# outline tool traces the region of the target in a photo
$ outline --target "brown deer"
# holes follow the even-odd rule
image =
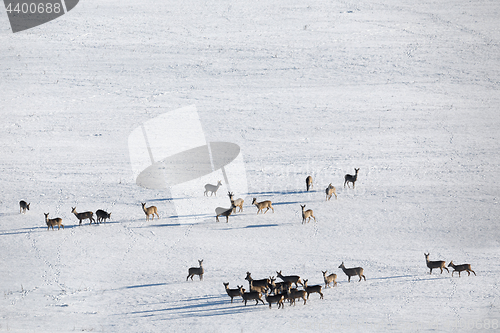
[[[62,227],[64,230],[64,226],[62,223],[62,219],[60,218],[48,219],[48,217],[49,213],[44,213],[47,226],[47,229],[48,231],[51,226],[53,231],[54,230],[54,226],[57,226],[59,231],[60,227]]]
[[[449,267],[453,267],[452,276],[453,278],[453,273],[456,271],[458,271],[460,277],[461,270],[462,271],[467,271],[468,275],[469,276],[470,276],[470,272],[473,272],[476,277],[476,273],[471,269],[471,265],[469,264],[463,264],[457,265],[453,264],[453,262],[452,260],[448,266]]]
[[[284,281],[285,282],[290,282],[295,284],[295,287],[299,286],[298,285],[298,283],[302,285],[303,287],[303,284],[299,276],[294,275],[288,276],[283,276],[281,273],[281,271],[277,272],[277,277],[278,277]]]
[[[271,208],[274,214],[274,209],[272,206],[272,202],[267,200],[259,203],[257,202],[256,198],[253,198],[253,200],[252,204],[256,206],[258,209],[258,210],[257,214],[263,210],[265,208],[267,208],[264,214]]]
[[[239,198],[235,200],[233,199],[234,195],[232,192],[228,192],[228,197],[229,195],[230,200],[235,207],[233,210],[234,214],[236,211],[236,207],[240,207],[239,212],[242,212],[243,210],[243,206],[244,200],[241,198]]]
[[[193,280],[193,276],[196,275],[198,275],[200,279],[200,281],[203,280],[204,269],[202,268],[203,258],[202,260],[198,260],[199,264],[199,267],[193,267],[189,268],[188,273],[188,277],[187,275],[186,282],[190,277],[192,281]]]
[[[308,192],[311,188],[312,190],[313,184],[313,180],[311,176],[308,176],[306,179],[306,188]]]
[[[110,217],[111,213],[107,213],[106,211],[100,209],[96,211],[97,221],[99,224],[101,221],[106,222],[106,219],[110,219]]]
[[[324,279],[325,284],[325,288],[328,287],[330,287],[330,283],[334,282],[333,283],[333,287],[335,287],[337,285],[336,278],[337,280],[337,275],[333,273],[327,276],[326,275],[327,271],[322,271]]]
[[[22,199],[19,203],[20,207],[20,213],[26,213],[26,210],[29,210],[30,203],[27,203],[23,200]]]
[[[347,182],[347,186],[349,187],[349,183],[351,183],[353,184],[353,188],[355,187],[355,183],[357,180],[357,179],[359,168],[355,168],[355,175],[346,174],[345,176],[344,189]]]
[[[304,290],[306,291],[307,295],[307,299],[309,299],[309,295],[312,293],[319,293],[320,295],[320,299],[323,299],[322,286],[320,285],[307,286],[308,279],[305,279],[304,282]]]
[[[228,218],[233,212],[236,207],[232,201],[231,208],[230,208],[227,209],[219,207],[216,208],[216,221],[219,222],[219,216],[224,216],[226,217],[226,221],[228,224]]]
[[[151,206],[147,208],[145,207],[146,203],[141,203],[143,210],[146,215],[146,220],[149,221],[149,215],[152,215],[152,220],[154,220],[154,214],[156,214],[159,220],[160,217],[157,213],[157,207],[155,206]]]
[[[229,283],[223,283],[223,284],[228,295],[231,299],[231,303],[233,303],[233,298],[236,297],[242,297],[240,288],[242,288],[242,286],[237,286],[237,289],[230,289],[229,287]]]
[[[309,223],[311,217],[315,219],[313,220],[316,221],[316,220],[313,214],[313,210],[309,209],[306,211],[304,211],[306,205],[300,205],[302,209],[302,215],[303,221],[302,219],[302,224],[306,223],[306,219],[308,219],[307,223],[308,222]]]
[[[449,274],[449,271],[447,267],[446,266],[445,261],[429,261],[429,257],[430,253],[425,254],[424,252],[425,259],[426,257],[426,262],[427,266],[430,270],[430,274],[432,274],[432,270],[436,268],[438,268],[441,270],[441,274],[443,273],[443,269],[447,269],[446,270]]]
[[[79,213],[76,212],[76,207],[72,207],[72,213],[76,216],[79,221],[79,225],[81,225],[83,220],[88,219],[89,219],[89,226],[92,222],[96,223],[93,217],[93,212],[90,211]]]
[[[337,200],[337,196],[335,187],[330,183],[328,187],[327,187],[325,191],[326,193],[326,201],[329,201],[331,199],[332,195],[336,195],[335,196]]]
[[[351,268],[347,268],[345,267],[343,261],[342,264],[337,268],[341,268],[348,277],[348,282],[350,282],[351,275],[352,276],[359,276],[360,278],[358,282],[360,282],[362,278],[366,281],[366,279],[364,275],[363,274],[364,271],[363,268],[359,267]]]
[[[265,304],[263,300],[262,299],[262,294],[259,292],[252,291],[248,292],[245,292],[245,290],[241,285],[240,290],[241,294],[246,307],[246,305],[248,300],[256,300],[256,306],[261,300],[262,304]]]

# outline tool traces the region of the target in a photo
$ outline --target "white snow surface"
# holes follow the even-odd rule
[[[27,332],[333,332],[404,332],[499,331],[499,282],[500,78],[500,2],[495,0],[255,1],[176,1],[84,0],[65,16],[35,28],[12,34],[3,5],[0,11],[0,263],[0,331]],[[244,211],[216,224],[213,210],[202,216],[177,217],[168,191],[139,188],[133,178],[126,138],[136,126],[165,113],[192,104],[197,108],[207,141],[226,141],[240,145],[250,193],[236,193],[245,199]],[[323,284],[322,270],[338,274],[338,286],[324,289],[324,299],[313,293],[306,304],[285,305],[285,309],[230,301],[222,282],[248,287],[246,271],[256,279],[274,276],[280,269],[286,275],[299,275],[311,284]],[[423,254],[430,251],[430,259],[470,263],[476,275],[429,272]],[[112,212],[111,221],[99,225],[79,224],[71,209],[79,211],[103,209]],[[343,262],[348,267],[363,266],[366,281],[348,281],[338,266]],[[187,270],[203,258],[204,280],[186,281]],[[257,215],[251,198],[272,201],[276,212]],[[47,231],[43,213],[62,218],[65,229]],[[140,202],[156,205],[161,219],[146,221]],[[301,224],[301,203],[314,210],[317,221]],[[353,174],[360,167],[355,189],[342,187],[345,173]],[[325,201],[324,191],[330,182],[337,188],[338,200]],[[19,200],[32,203],[27,214],[19,214]],[[314,190],[305,192],[305,176],[313,175]],[[228,189],[223,185],[217,193],[224,197]]]

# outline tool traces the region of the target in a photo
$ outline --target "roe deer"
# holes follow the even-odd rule
[[[54,230],[54,226],[57,226],[59,231],[60,227],[62,227],[64,230],[64,226],[62,223],[62,219],[60,218],[48,219],[48,217],[49,213],[44,213],[47,226],[47,229],[48,231],[51,226],[53,231]]]
[[[285,282],[290,282],[295,284],[295,287],[297,287],[299,282],[303,287],[303,284],[299,276],[294,275],[288,276],[283,276],[281,273],[281,271],[277,272],[276,272],[278,277],[281,279]]]
[[[309,189],[313,187],[313,181],[311,176],[308,176],[306,179],[306,188],[308,192],[309,190]]]
[[[198,275],[200,279],[200,281],[203,280],[204,269],[202,268],[203,258],[202,260],[198,260],[200,266],[198,267],[193,267],[189,268],[188,272],[188,276],[187,276],[186,280],[187,282],[190,277],[192,281],[193,280],[193,276],[196,275]]]
[[[89,226],[92,222],[96,223],[96,222],[93,217],[93,212],[90,211],[79,213],[76,212],[76,207],[72,207],[72,211],[79,221],[79,225],[83,224],[82,223],[82,220],[89,219]]]
[[[307,295],[307,299],[309,299],[309,295],[312,293],[319,293],[320,295],[320,299],[323,299],[322,286],[320,285],[307,286],[308,279],[305,279],[304,282],[304,290],[306,291]]]
[[[217,207],[216,210],[216,221],[219,222],[219,216],[224,216],[226,217],[226,221],[228,224],[228,218],[232,213],[234,209],[236,207],[232,202],[231,208],[225,208]]]
[[[145,207],[146,203],[141,203],[143,211],[145,212],[146,216],[146,220],[149,221],[149,215],[152,215],[152,220],[154,220],[154,214],[156,214],[159,220],[160,217],[157,213],[157,207],[155,206],[151,206],[147,208]]]
[[[424,252],[425,259],[426,257],[426,262],[427,266],[430,270],[430,274],[432,274],[432,270],[435,268],[440,268],[441,272],[441,275],[443,272],[443,267],[449,274],[449,271],[445,264],[445,261],[429,261],[429,257],[430,253],[425,254]]]
[[[310,209],[309,209],[306,211],[304,211],[304,207],[305,209],[306,205],[300,205],[302,209],[302,217],[303,219],[302,224],[304,224],[305,223],[307,218],[308,218],[308,221],[306,222],[309,222],[311,217],[315,219],[313,220],[316,221],[315,216],[314,218],[313,211]]]
[[[241,198],[239,198],[235,200],[233,200],[234,195],[232,192],[228,192],[228,196],[229,196],[231,202],[235,207],[233,212],[236,212],[236,207],[240,207],[239,212],[242,212],[243,210],[243,206],[244,200]]]
[[[327,276],[326,275],[327,271],[322,271],[324,279],[325,284],[325,288],[328,287],[330,287],[330,283],[334,282],[333,283],[333,287],[335,287],[337,285],[336,278],[337,280],[337,275],[333,273]]]
[[[240,288],[243,286],[237,286],[237,289],[230,289],[229,287],[229,283],[223,283],[223,284],[228,295],[231,299],[231,303],[233,303],[233,298],[236,297],[242,297]]]
[[[278,310],[281,306],[281,308],[284,308],[283,299],[284,301],[284,295],[282,294],[278,294],[272,295],[270,296],[267,292],[265,295],[265,298],[269,305],[269,308],[272,308],[272,303],[277,303],[278,305]]]
[[[349,183],[351,183],[353,184],[353,188],[355,187],[355,183],[357,179],[359,168],[355,168],[355,175],[346,174],[345,176],[344,189],[347,182],[347,186],[349,187]]]
[[[106,222],[106,219],[110,219],[110,217],[111,213],[107,213],[106,211],[100,209],[96,211],[97,221],[99,224],[102,221]]]
[[[256,300],[256,306],[261,300],[262,304],[265,304],[263,300],[262,299],[262,294],[259,292],[245,292],[245,290],[243,287],[239,287],[244,302],[246,307],[246,305],[248,300]]]
[[[341,268],[348,277],[348,282],[350,282],[351,275],[352,276],[359,276],[360,278],[358,282],[360,282],[362,278],[366,281],[366,279],[364,275],[363,274],[364,271],[363,268],[359,267],[351,268],[345,268],[343,261],[342,264],[337,268]]]
[[[266,278],[267,279],[263,279],[255,280],[251,277],[251,273],[249,272],[245,273],[247,274],[245,280],[249,281],[249,287],[252,292],[252,287],[259,287],[268,288],[271,282],[271,280]]]
[[[210,184],[206,184],[205,186],[205,190],[204,195],[208,196],[207,192],[211,192],[211,197],[215,192],[215,196],[217,191],[222,184],[221,181],[218,181],[217,186]]]
[[[287,294],[288,298],[290,301],[290,305],[295,305],[295,300],[299,298],[302,298],[304,301],[304,306],[306,303],[306,291],[304,290],[293,289],[289,289],[288,293]]]
[[[256,198],[253,198],[253,200],[252,204],[256,206],[258,209],[258,210],[257,214],[263,210],[264,208],[268,208],[267,209],[264,213],[264,214],[271,208],[274,214],[274,209],[272,206],[272,202],[267,200],[259,203],[257,202]]]
[[[26,213],[26,210],[29,210],[30,203],[27,203],[23,200],[22,199],[19,203],[20,207],[20,213]]]
[[[449,267],[453,267],[452,276],[453,278],[453,273],[456,271],[458,271],[460,278],[461,271],[467,271],[468,275],[469,276],[470,276],[470,272],[473,272],[476,277],[476,273],[471,269],[471,265],[469,264],[463,264],[457,265],[453,264],[453,262],[452,260],[448,266]]]
[[[337,196],[335,187],[330,183],[326,189],[325,191],[326,193],[326,200],[324,201],[329,201],[331,198],[333,193],[335,196],[337,200]]]

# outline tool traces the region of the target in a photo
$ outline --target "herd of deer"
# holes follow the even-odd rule
[[[216,217],[216,221],[219,222],[219,217],[222,216],[226,217],[226,222],[228,222],[229,217],[231,214],[236,212],[236,208],[239,207],[239,212],[243,212],[243,206],[244,200],[241,198],[234,200],[234,194],[228,191],[228,195],[232,206],[228,208],[218,207],[215,209]],[[274,209],[272,206],[272,202],[268,200],[260,202],[259,203],[255,197],[251,203],[257,207],[257,215],[262,211],[264,215],[270,208],[274,214]],[[344,187],[349,185],[351,182],[354,189],[355,183],[357,179],[359,168],[355,168],[355,175],[346,174],[344,178]],[[302,209],[302,223],[310,222],[311,216],[316,222],[316,220],[311,209],[305,210],[305,205],[300,205]],[[204,195],[208,196],[207,192],[211,192],[211,197],[215,192],[215,195],[221,185],[221,181],[218,181],[217,185],[207,184],[205,186],[205,190]],[[325,191],[326,195],[326,201],[329,201],[334,194],[337,200],[336,188],[330,183]],[[308,191],[313,188],[313,180],[311,176],[306,177],[306,190]]]
[[[282,282],[277,282],[274,276],[267,278],[257,280],[253,279],[250,272],[247,272],[245,279],[249,284],[248,292],[242,285],[235,288],[229,288],[229,282],[222,282],[227,294],[231,299],[232,304],[235,297],[241,297],[246,307],[248,301],[255,301],[255,306],[260,303],[265,304],[262,298],[264,295],[270,309],[274,303],[280,308],[284,308],[284,303],[287,299],[291,305],[295,305],[296,299],[302,299],[305,305],[311,293],[318,293],[321,299],[323,299],[323,285],[317,285],[308,286],[308,279],[302,281],[300,276],[296,275],[283,276],[281,271],[276,271],[277,276]],[[359,283],[362,279],[366,280],[363,267],[346,268],[343,261],[338,268],[342,269],[348,278],[349,283],[352,276],[359,276]],[[192,267],[188,269],[188,274],[186,282],[190,277],[192,281],[195,274],[199,276],[200,281],[203,280],[204,269],[203,266],[203,260],[198,260],[200,267]],[[334,273],[327,275],[327,271],[322,271],[324,283],[324,288],[335,287],[337,284],[337,275]],[[449,270],[445,265],[445,261],[429,261],[429,253],[424,253],[427,265],[432,275],[432,269],[436,268],[440,268],[442,273],[443,269]],[[452,260],[448,266],[453,268],[452,276],[456,270],[459,274],[459,278],[462,271],[466,271],[470,276],[470,272],[476,274],[471,268],[471,264],[454,265]],[[299,283],[303,289],[298,289]]]

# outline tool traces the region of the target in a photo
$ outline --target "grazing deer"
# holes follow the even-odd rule
[[[461,271],[467,271],[468,275],[469,276],[470,276],[470,272],[473,272],[476,277],[476,273],[471,269],[471,265],[469,264],[463,264],[457,265],[453,264],[453,262],[452,260],[448,266],[449,267],[453,267],[452,276],[453,278],[453,273],[456,271],[458,271],[460,278]]]
[[[250,272],[246,272],[247,276],[246,274],[245,281],[246,279],[249,283],[249,284],[250,291],[254,290],[252,288],[258,287],[262,287],[267,289],[271,282],[271,280],[266,278],[267,279],[263,279],[255,280],[251,277],[251,273]]]
[[[20,207],[20,213],[26,213],[26,210],[29,210],[30,203],[27,203],[23,200],[22,199],[19,203]]]
[[[160,217],[157,213],[157,207],[155,206],[151,206],[147,208],[145,207],[146,203],[141,203],[142,207],[143,210],[146,215],[146,220],[149,221],[149,215],[152,215],[152,220],[154,220],[154,214],[156,214],[159,220]]]
[[[236,297],[242,297],[240,288],[242,288],[242,286],[237,286],[237,289],[230,289],[229,287],[229,283],[223,283],[223,284],[228,295],[231,299],[231,303],[233,303],[233,298]]]
[[[72,211],[79,221],[79,225],[83,224],[82,223],[82,220],[89,219],[89,226],[92,222],[96,223],[93,217],[93,212],[90,211],[79,213],[76,212],[76,207],[72,207]]]
[[[219,222],[219,216],[224,216],[226,217],[226,221],[228,224],[228,218],[233,212],[234,208],[236,208],[236,207],[232,201],[232,203],[231,208],[226,209],[226,208],[217,207],[216,210],[216,221]]]
[[[253,200],[252,204],[256,206],[258,209],[258,210],[257,214],[263,210],[265,208],[267,208],[264,214],[271,208],[274,214],[274,209],[272,206],[272,202],[267,200],[259,203],[257,202],[256,198],[253,198]]]
[[[353,184],[353,188],[355,187],[355,183],[357,179],[359,168],[355,168],[355,175],[346,174],[345,176],[344,189],[347,182],[347,186],[349,187],[349,183],[351,183]]]
[[[187,276],[186,280],[187,282],[190,277],[192,281],[193,280],[193,276],[196,275],[198,275],[200,279],[200,281],[203,280],[204,269],[202,268],[203,258],[202,260],[198,260],[200,266],[198,267],[193,267],[189,268],[188,272],[188,276]]]
[[[228,192],[228,196],[229,196],[231,202],[235,207],[233,212],[236,212],[236,207],[240,207],[239,212],[242,212],[243,210],[243,206],[244,200],[241,198],[239,198],[235,200],[233,200],[234,195],[232,192]]]
[[[299,276],[294,275],[288,276],[283,276],[281,273],[281,271],[277,272],[277,277],[278,277],[285,282],[295,283],[295,287],[298,287],[298,283],[300,283],[303,287],[303,284]]]
[[[106,211],[100,209],[96,211],[97,221],[99,224],[101,221],[106,222],[106,219],[110,219],[110,217],[111,213],[107,213]]]
[[[341,268],[348,277],[348,282],[350,282],[351,275],[352,276],[359,276],[360,278],[358,282],[360,282],[362,278],[366,281],[366,279],[364,275],[363,274],[364,271],[363,268],[359,267],[351,268],[345,268],[343,261],[342,264],[337,268]]]
[[[320,295],[320,299],[323,299],[322,286],[320,285],[307,286],[308,279],[305,279],[304,282],[304,290],[306,291],[307,295],[307,299],[309,299],[309,295],[312,293],[319,293]]]
[[[204,195],[208,196],[208,192],[211,192],[211,197],[215,192],[215,197],[217,191],[222,184],[221,181],[218,181],[217,186],[210,184],[206,184],[205,186],[205,190]]]
[[[326,189],[325,191],[326,193],[326,200],[324,201],[329,201],[331,198],[333,193],[335,196],[337,200],[337,196],[335,187],[330,183]]]
[[[440,268],[441,272],[441,274],[443,273],[443,269],[447,269],[446,270],[449,274],[449,271],[447,267],[446,266],[445,261],[429,261],[429,257],[430,253],[425,254],[424,252],[425,259],[426,257],[426,262],[427,266],[430,270],[430,274],[432,274],[432,270],[436,268]]]
[[[313,180],[311,176],[308,176],[306,179],[306,187],[307,191],[309,191],[311,187],[312,190],[313,184]]]
[[[304,207],[305,209],[306,205],[300,205],[302,209],[302,217],[303,219],[302,224],[304,224],[305,223],[307,218],[308,218],[308,220],[307,222],[309,223],[311,217],[315,219],[313,220],[316,221],[315,216],[314,218],[313,211],[310,209],[309,209],[306,211],[304,211]]]
[[[330,283],[334,282],[333,283],[333,287],[335,287],[337,285],[336,278],[337,280],[337,275],[333,273],[327,276],[326,275],[327,271],[322,271],[324,279],[325,284],[325,288],[328,287],[330,287]]]
[[[48,231],[51,226],[53,231],[54,230],[54,226],[57,226],[59,231],[60,227],[62,227],[64,230],[64,226],[62,223],[62,219],[60,218],[48,219],[48,217],[49,213],[44,213],[47,226],[47,229]]]
[[[261,300],[262,304],[265,304],[263,300],[262,299],[262,294],[259,292],[255,292],[249,291],[251,292],[245,292],[245,290],[243,287],[239,287],[244,302],[246,307],[246,305],[248,300],[256,300],[256,306]]]
[[[285,295],[281,294],[275,294],[270,296],[267,292],[265,295],[265,298],[269,305],[269,308],[272,308],[272,303],[274,303],[278,304],[278,310],[281,306],[281,308],[284,308],[283,300]]]

